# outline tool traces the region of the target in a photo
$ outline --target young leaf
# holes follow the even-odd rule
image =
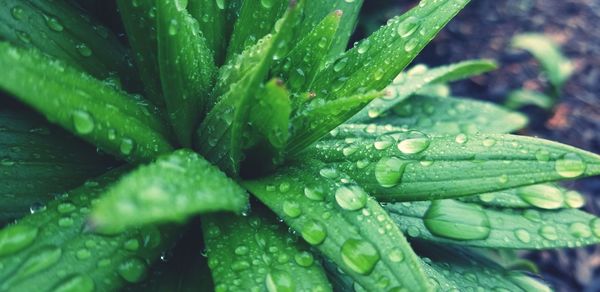
[[[428,85],[449,82],[462,79],[487,72],[497,68],[497,64],[489,60],[475,60],[471,61],[467,61],[445,66],[429,69],[422,65],[415,66],[405,73],[402,73],[395,78],[392,84],[386,88],[387,94],[383,98],[375,100],[362,110],[349,121],[350,123],[365,122],[374,119],[382,115],[401,103]]]
[[[513,132],[526,126],[528,120],[525,115],[509,111],[504,108],[491,103],[462,98],[429,96],[413,96],[393,107],[388,113],[372,122],[382,125],[388,124],[403,128],[414,129],[430,134],[457,134],[464,133],[468,134],[483,133],[503,134]]]
[[[323,19],[317,26],[292,49],[288,55],[277,63],[274,69],[272,69],[272,74],[276,75],[285,80],[292,93],[306,92],[314,80],[315,76],[322,66],[332,45],[332,42],[338,29],[342,15],[341,10],[336,10]],[[296,109],[303,101],[295,97],[293,101],[293,108]]]
[[[228,25],[228,21],[227,16],[229,1],[199,0],[190,0],[188,6],[188,12],[200,23],[200,29],[206,41],[206,45],[212,53],[215,64],[218,66],[222,65],[224,61],[227,45],[231,31],[231,25]]]
[[[278,31],[261,39],[257,45],[251,49],[258,49],[255,53],[250,54],[253,61],[248,63],[241,59],[242,65],[253,64],[252,68],[248,67],[245,72],[238,70],[232,70],[237,75],[235,79],[240,81],[231,84],[227,91],[209,113],[198,129],[194,141],[195,148],[210,161],[218,165],[229,174],[234,176],[238,174],[242,153],[242,139],[247,127],[249,111],[253,102],[257,100],[256,94],[260,85],[266,77],[275,53],[286,39],[288,33],[301,10],[301,4],[291,6],[280,21],[281,25]]]
[[[539,61],[550,82],[556,90],[560,90],[569,77],[571,76],[574,70],[573,64],[565,57],[564,57],[559,48],[552,40],[541,34],[529,33],[515,36],[512,41],[512,47],[526,50],[530,53]]]
[[[87,178],[96,176],[105,172],[116,163],[105,156],[99,155],[95,148],[77,139],[60,128],[52,126],[31,111],[2,108],[0,112],[0,195],[0,221],[18,218],[30,212],[30,208],[52,199],[55,194],[66,191],[83,183]],[[4,105],[5,101],[0,98],[0,103]]]
[[[488,207],[509,208],[538,208],[543,209],[580,208],[585,204],[585,197],[576,191],[565,189],[555,184],[549,183],[528,186],[483,194],[479,195],[460,198],[460,201],[476,203],[480,205]]]
[[[108,152],[129,161],[147,161],[162,153],[169,152],[172,148],[167,138],[167,133],[157,111],[142,100],[130,96],[87,75],[65,65],[58,61],[53,61],[36,51],[15,48],[6,43],[0,43],[0,68],[7,68],[0,72],[0,88],[15,95],[18,99],[46,115],[49,120],[58,124]]]
[[[556,102],[556,99],[543,93],[538,92],[530,90],[514,90],[508,95],[504,105],[508,108],[513,109],[519,109],[526,106],[530,105],[534,105],[539,107],[543,109],[549,110],[553,107]]]
[[[239,217],[226,214],[202,216],[203,230],[207,250],[209,265],[215,284],[216,292],[225,289],[232,291],[250,291],[259,287],[266,287],[266,291],[331,291],[331,287],[323,270],[318,260],[313,257],[306,244],[299,242],[288,232],[287,228],[276,222],[272,215],[262,210],[254,211],[250,216]]]
[[[273,30],[276,22],[284,13],[290,2],[289,0],[269,0],[265,1],[242,1],[241,7],[237,18],[227,52],[227,60],[240,53]]]
[[[305,16],[300,26],[299,35],[308,35],[328,14],[338,10],[342,11],[343,14],[338,28],[333,39],[331,47],[325,57],[329,60],[334,59],[344,52],[357,23],[360,10],[364,0],[355,0],[351,1],[343,0],[321,0],[319,1],[308,1],[305,10]]]
[[[393,224],[387,214],[376,201],[344,174],[329,168],[321,168],[316,162],[315,165],[303,165],[281,169],[273,176],[253,181],[246,181],[242,184],[301,235],[303,239],[335,263],[347,274],[368,291],[403,287],[409,290],[420,291],[428,291],[429,289],[418,259],[402,234]],[[385,277],[387,281],[379,282]]]
[[[192,132],[202,118],[214,77],[216,69],[212,55],[201,32],[195,19],[187,13],[186,8],[176,0],[157,1],[157,24],[159,67],[161,75],[161,82],[169,116],[174,130],[181,144],[186,147],[191,147]]]
[[[117,0],[117,3],[121,18],[127,34],[127,38],[130,45],[135,53],[135,59],[140,77],[143,83],[146,96],[159,106],[164,105],[163,91],[161,85],[159,64],[158,63],[158,47],[157,34],[156,11],[156,0]]]
[[[200,213],[219,211],[231,211],[240,212],[244,210],[248,204],[246,192],[218,169],[193,152],[185,149],[158,158],[156,162],[146,166],[142,166],[125,176],[112,186],[108,190],[94,207],[91,217],[92,224],[99,230],[123,230],[129,227],[156,223],[171,222],[181,222],[193,215]]]
[[[53,201],[43,208],[11,225],[0,230],[0,259],[3,267],[0,271],[0,289],[7,291],[35,291],[43,287],[53,291],[115,291],[125,282],[137,282],[144,277],[147,264],[156,259],[162,250],[170,245],[178,228],[171,227],[160,230],[155,227],[106,236],[92,233],[86,229],[86,217],[92,201],[103,191],[105,186],[121,174],[123,170],[116,170],[96,180],[87,182],[84,186],[70,192]]]
[[[258,139],[254,141],[249,141],[244,143],[245,147],[254,146],[262,140],[266,141],[272,147],[276,149],[280,149],[284,147],[289,135],[288,129],[290,122],[290,115],[292,110],[290,99],[290,94],[283,84],[281,80],[277,79],[271,79],[257,94],[259,102],[252,105],[249,114],[249,127],[248,131],[252,134],[246,134],[250,138]]]
[[[382,93],[373,91],[363,94],[359,94],[345,98],[341,98],[333,100],[327,100],[319,99],[309,103],[308,105],[293,117],[291,122],[292,126],[292,136],[288,144],[287,152],[291,155],[293,155],[304,149],[350,118],[372,100],[382,95]]]
[[[337,140],[325,140],[306,150],[300,159],[313,159],[323,161],[329,166],[347,173],[371,194],[375,196],[381,201],[405,201],[439,199],[479,194],[539,183],[591,176],[600,174],[600,159],[598,155],[565,145],[535,138],[509,135],[485,135],[427,136],[419,131],[390,131],[376,138],[349,137]]]
[[[519,210],[503,209],[488,209],[477,205],[450,200],[441,200],[432,202],[418,202],[389,204],[385,207],[402,230],[411,236],[436,242],[477,247],[519,249],[543,249],[560,248],[596,244],[600,242],[600,219],[590,214],[574,209],[568,209],[552,211],[540,211],[532,209]]]
[[[332,99],[354,94],[358,91],[362,92],[384,89],[412,60],[452,17],[454,17],[470,0],[444,0],[442,1],[429,1],[425,2],[401,16],[390,20],[388,24],[350,50],[339,57],[336,61],[325,68],[317,77],[311,89],[316,93]]]
[[[103,79],[116,77],[121,78],[129,88],[138,86],[135,69],[130,65],[128,53],[113,33],[72,4],[65,1],[23,0],[0,0],[0,38],[22,47],[35,48],[51,56],[65,61],[70,65],[88,73],[96,78]]]

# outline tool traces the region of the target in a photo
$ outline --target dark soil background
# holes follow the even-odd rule
[[[471,97],[501,103],[510,91],[519,88],[544,89],[547,85],[535,60],[527,53],[511,50],[509,44],[514,35],[525,32],[543,33],[561,45],[563,53],[575,64],[575,73],[565,86],[559,102],[551,112],[530,108],[523,109],[531,119],[530,126],[520,133],[550,139],[582,148],[600,154],[600,108],[600,0],[472,0],[471,4],[426,48],[416,62],[436,66],[469,59],[488,58],[497,60],[502,68],[494,72],[452,85],[454,95]],[[525,255],[538,264],[543,278],[558,291],[600,291],[600,245],[586,248],[532,253]],[[364,15],[357,31],[357,38],[364,36],[384,22],[388,18],[398,14],[415,5],[418,1],[386,0],[365,0]],[[600,191],[600,179],[592,178],[569,183],[565,186],[578,190],[588,197],[587,211],[600,215],[600,199],[596,198]]]

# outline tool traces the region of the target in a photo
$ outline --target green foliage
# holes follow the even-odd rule
[[[495,69],[493,61],[473,60],[431,69],[418,65],[402,73],[417,54],[469,0],[426,0],[345,51],[363,1],[211,0],[117,0],[117,6],[127,35],[124,43],[78,7],[62,1],[0,0],[0,90],[12,100],[0,99],[0,220],[17,220],[0,230],[0,291],[156,291],[239,290],[248,291],[415,290],[545,290],[549,288],[510,266],[527,264],[513,257],[493,256],[492,250],[547,249],[597,244],[600,239],[600,219],[577,209],[586,204],[582,195],[553,184],[557,181],[600,175],[600,156],[579,149],[540,139],[509,135],[527,124],[525,116],[485,102],[453,97],[446,83]],[[563,61],[542,61],[554,86],[560,87],[568,74]],[[103,151],[129,164],[111,171],[120,163],[104,156]],[[45,116],[48,122],[21,107],[31,107]],[[537,57],[554,53],[531,51]],[[138,68],[129,65],[129,54]],[[528,49],[521,39],[516,45]]]

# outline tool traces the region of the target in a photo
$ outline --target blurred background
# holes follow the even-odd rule
[[[600,154],[600,28],[600,0],[472,0],[470,5],[454,19],[414,62],[435,66],[471,59],[488,58],[498,61],[500,68],[494,72],[451,85],[453,95],[470,97],[504,104],[510,94],[516,90],[547,93],[552,86],[544,74],[539,61],[526,51],[512,48],[511,43],[514,36],[525,33],[541,33],[558,46],[566,58],[570,60],[573,72],[559,92],[551,92],[555,99],[544,105],[546,109],[533,105],[526,105],[519,109],[530,117],[530,126],[520,133],[549,139],[576,146]],[[558,291],[600,291],[600,245],[586,248],[533,253],[523,255],[536,263],[543,277]],[[355,35],[356,40],[368,35],[390,18],[414,6],[419,1],[395,0],[365,0],[363,14]],[[600,216],[600,179],[592,178],[564,184],[583,193],[588,199],[585,209]]]

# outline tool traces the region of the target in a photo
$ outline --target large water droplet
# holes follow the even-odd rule
[[[405,154],[416,154],[422,152],[428,148],[431,142],[428,136],[420,132],[416,131],[409,132],[409,138],[406,139],[400,142],[397,146],[400,151]]]
[[[128,138],[123,138],[119,147],[120,151],[123,155],[128,155],[132,153],[134,149],[135,145],[134,141]]]
[[[188,4],[188,0],[174,0],[174,1],[177,11],[183,11],[187,8]]]
[[[22,20],[24,16],[24,11],[22,7],[17,5],[12,8],[11,9],[11,15],[12,15],[14,19],[18,20]]]
[[[565,155],[560,159],[555,162],[555,169],[560,176],[567,178],[572,178],[577,177],[581,175],[585,172],[587,166],[583,160],[578,155],[573,153],[570,153]]]
[[[517,238],[519,240],[524,243],[528,243],[531,242],[531,236],[529,232],[527,230],[523,229],[519,229],[515,230],[515,235]]]
[[[411,36],[418,29],[420,25],[420,23],[419,19],[413,16],[411,16],[402,21],[398,26],[397,31],[399,36],[403,38]]]
[[[563,207],[564,203],[563,193],[557,188],[553,186],[547,185],[531,185],[533,186],[528,186],[517,189],[517,193],[521,199],[530,204],[536,207],[544,209],[557,209]]]
[[[138,258],[130,258],[119,265],[118,269],[118,273],[122,278],[128,282],[133,283],[139,282],[145,276],[146,266],[142,260]]]
[[[273,7],[275,1],[273,0],[261,0],[260,2],[263,7],[267,9],[271,8],[272,7]]]
[[[295,262],[300,266],[305,267],[309,267],[314,263],[314,259],[313,255],[310,252],[304,251],[296,254],[294,257]]]
[[[335,194],[335,198],[338,205],[343,209],[352,211],[357,210],[362,208],[366,205],[368,196],[365,191],[361,188],[357,186],[345,186],[338,188]]]
[[[311,200],[317,201],[321,201],[324,200],[325,196],[325,192],[320,188],[319,187],[313,188],[306,187],[305,189],[304,187],[304,193],[307,198]]]
[[[376,164],[375,169],[375,177],[377,181],[382,187],[386,188],[390,188],[396,186],[400,182],[407,164],[407,162],[398,158],[394,157],[384,157]]]
[[[569,225],[569,231],[574,237],[579,238],[586,238],[591,236],[591,231],[590,227],[586,224],[581,222],[576,222]]]
[[[491,231],[489,218],[485,212],[479,207],[475,205],[462,203],[452,200],[433,201],[424,216],[424,222],[426,227],[432,234],[443,237],[459,240],[471,240],[484,239],[488,237]]]
[[[0,230],[0,256],[11,254],[23,249],[31,245],[36,238],[38,234],[38,228],[31,227],[24,225],[10,225]]]
[[[370,273],[374,268],[380,258],[379,252],[377,250],[372,244],[366,241],[357,239],[347,239],[341,247],[341,254],[344,264],[354,272],[365,275]]]
[[[216,2],[217,7],[222,10],[225,9],[225,0],[215,0]]]
[[[404,259],[404,255],[403,251],[399,248],[395,248],[390,251],[389,250],[388,256],[389,260],[393,262],[402,262]]]
[[[57,32],[61,32],[64,30],[64,26],[62,24],[57,18],[49,16],[44,16],[46,21],[47,26],[52,30]]]
[[[292,218],[295,218],[300,216],[302,212],[302,211],[298,202],[292,201],[288,201],[286,200],[283,205],[283,208],[284,214]]]
[[[94,130],[95,124],[93,117],[87,112],[78,110],[73,112],[72,117],[75,130],[78,134],[83,134],[83,135],[91,133]]]
[[[291,276],[288,272],[279,270],[271,270],[267,275],[265,279],[265,284],[268,292],[292,292],[297,290]]]
[[[544,238],[548,240],[557,240],[558,238],[558,236],[556,228],[553,226],[545,226],[541,227],[538,233]]]
[[[81,44],[76,45],[76,49],[81,56],[88,57],[92,55],[92,51],[87,44],[83,43],[79,43]]]
[[[312,245],[318,245],[324,241],[327,235],[326,229],[318,222],[313,220],[310,220],[304,224],[301,230],[301,234],[303,238],[307,242]]]

